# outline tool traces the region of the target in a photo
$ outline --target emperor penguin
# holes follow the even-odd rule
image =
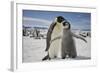
[[[67,57],[71,58],[75,58],[77,55],[77,53],[74,40],[73,37],[75,37],[81,39],[86,42],[87,42],[84,38],[75,34],[71,32],[71,26],[69,22],[62,16],[57,16],[59,17],[56,17],[54,22],[51,24],[49,30],[48,28],[46,43],[46,50],[44,50],[48,52],[48,53],[42,60],[52,59],[56,58],[60,58],[65,59]]]

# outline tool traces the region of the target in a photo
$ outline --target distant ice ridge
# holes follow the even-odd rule
[[[46,19],[33,18],[27,17],[23,17],[23,25],[27,27],[49,27],[52,22],[53,21],[44,20]]]

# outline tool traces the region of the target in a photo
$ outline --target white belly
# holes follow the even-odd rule
[[[49,50],[49,54],[50,58],[54,58],[55,56],[59,58],[61,58],[61,39],[60,39],[58,40],[57,40],[53,42],[52,43],[50,46]]]
[[[61,58],[61,48],[62,46],[61,45],[62,39],[60,38],[61,39],[57,39],[53,41],[50,45],[49,50],[49,54],[50,58],[54,58],[56,55],[57,58]],[[59,24],[60,26],[54,28],[54,29],[51,36],[51,40],[57,37],[62,36],[62,28],[61,24]]]

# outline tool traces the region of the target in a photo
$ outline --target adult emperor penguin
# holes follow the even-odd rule
[[[75,58],[77,55],[75,44],[73,38],[74,37],[79,38],[85,41],[85,42],[87,41],[83,38],[71,32],[70,27],[71,29],[71,26],[69,22],[63,17],[61,16],[57,16],[59,17],[56,17],[54,22],[51,24],[49,29],[48,30],[47,35],[46,46],[47,44],[46,49],[45,51],[49,52],[47,53],[49,54],[42,59],[43,60],[57,58],[62,58],[62,59],[66,58],[66,56],[71,58]]]

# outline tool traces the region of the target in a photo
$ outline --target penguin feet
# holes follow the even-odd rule
[[[72,58],[76,58],[75,54],[74,56],[70,57]]]
[[[70,58],[76,58],[78,56],[74,55],[70,55]]]
[[[67,57],[62,57],[62,59],[65,59]]]
[[[65,59],[66,57],[67,56],[62,56],[62,59]]]

